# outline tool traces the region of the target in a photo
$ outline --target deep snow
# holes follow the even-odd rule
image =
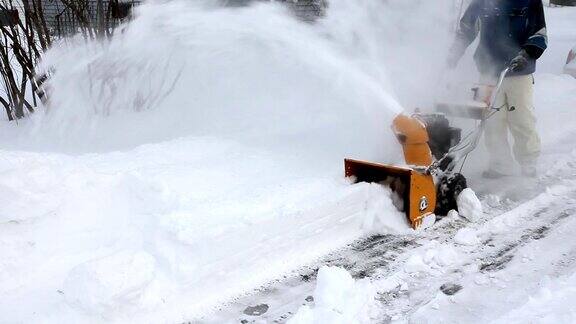
[[[386,188],[365,184],[351,185],[342,176],[342,157],[349,156],[386,162],[399,160],[398,146],[389,132],[390,119],[403,107],[426,105],[434,98],[454,16],[448,2],[418,1],[419,7],[407,1],[360,1],[333,1],[326,18],[315,25],[300,24],[279,7],[267,4],[243,9],[217,9],[208,3],[153,3],[141,7],[137,19],[109,43],[66,43],[50,52],[44,65],[56,68],[53,83],[53,102],[47,111],[17,125],[3,123],[0,189],[0,321],[7,322],[77,323],[82,322],[185,322],[208,317],[223,304],[357,239],[373,233],[412,234]],[[326,315],[336,319],[347,313],[363,322],[385,318],[425,323],[440,308],[456,322],[466,318],[465,307],[469,304],[481,318],[487,314],[480,295],[451,306],[452,299],[439,294],[437,302],[422,305],[410,278],[443,276],[446,269],[469,273],[464,263],[481,240],[493,233],[513,232],[515,218],[531,215],[529,210],[502,216],[482,227],[464,230],[450,242],[436,242],[424,236],[424,247],[400,258],[407,266],[383,281],[356,281],[340,270],[323,270],[315,296]],[[573,133],[576,80],[559,74],[568,42],[576,43],[572,9],[548,9],[551,50],[542,61],[536,80],[537,107],[548,162],[556,161],[556,169],[572,172],[574,164],[566,150]],[[548,299],[544,288],[574,282],[569,272],[566,277],[552,278],[539,290],[537,275],[526,278],[532,288],[521,296],[534,295],[533,303],[520,298],[497,314],[515,320],[529,307],[536,314],[548,314],[548,304],[560,307],[554,296]],[[397,304],[383,314],[361,303],[374,293],[397,289],[414,292],[416,302],[407,310]],[[482,162],[480,150],[468,167],[472,185],[480,189],[483,204],[504,205],[512,198],[504,190],[487,197],[484,190],[494,184],[483,184],[476,176]],[[478,277],[493,303],[505,301],[508,293],[490,284],[492,278]],[[360,302],[350,305],[329,298],[342,286]],[[307,308],[299,318],[310,319],[316,308]],[[558,299],[573,294],[569,287],[560,292]],[[555,171],[540,165],[542,175]],[[518,279],[512,286],[519,287],[526,282]],[[545,196],[538,204],[552,203]],[[423,289],[422,297],[436,290]],[[509,276],[521,273],[521,266]]]

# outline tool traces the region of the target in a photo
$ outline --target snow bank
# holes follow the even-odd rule
[[[314,306],[310,307],[306,305],[301,307],[297,312],[287,323],[290,324],[319,324],[323,323],[344,324],[349,324],[370,323],[375,319],[378,314],[378,302],[375,300],[376,296],[376,291],[368,280],[356,280],[344,269],[336,267],[329,267],[325,266],[319,269],[316,288],[314,292]]]

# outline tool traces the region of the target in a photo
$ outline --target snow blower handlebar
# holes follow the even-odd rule
[[[496,86],[490,98],[490,101],[488,111],[496,110],[500,110],[499,109],[494,107],[494,105],[501,91],[502,85],[506,76],[510,71],[514,69],[516,65],[511,65],[509,66],[508,66],[500,73],[498,81]],[[488,117],[484,119],[484,120],[488,118]]]
[[[495,107],[496,100],[500,94],[504,80],[509,72],[517,66],[513,64],[508,66],[500,73],[498,81],[491,95],[489,104],[477,128],[475,129],[462,140],[461,143],[455,146],[443,157],[430,166],[428,172],[433,173],[438,169],[447,172],[452,172],[458,163],[476,148],[484,131],[485,125],[487,120],[500,110],[500,107]]]

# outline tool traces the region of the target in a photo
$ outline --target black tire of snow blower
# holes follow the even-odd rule
[[[448,177],[444,177],[441,179],[437,189],[437,202],[435,212],[436,216],[446,216],[451,209],[458,210],[456,200],[458,196],[467,186],[467,182],[465,177],[461,173],[457,173]]]

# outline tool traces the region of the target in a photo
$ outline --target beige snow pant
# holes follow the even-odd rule
[[[505,78],[500,93],[496,99],[495,107],[501,107],[500,111],[493,115],[486,123],[485,140],[489,155],[489,169],[504,174],[511,174],[514,166],[508,138],[508,129],[512,135],[514,141],[513,146],[514,157],[518,163],[524,166],[531,166],[535,165],[541,151],[541,141],[536,129],[536,119],[534,111],[533,96],[534,80],[532,74],[522,76],[514,76]]]

